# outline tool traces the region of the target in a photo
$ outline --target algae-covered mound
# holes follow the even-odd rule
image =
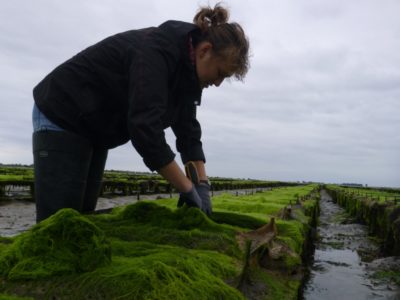
[[[293,195],[282,198],[288,191],[277,190],[254,196],[238,197],[228,195],[213,198],[214,212],[211,219],[199,209],[185,206],[176,210],[176,199],[165,199],[154,201],[143,201],[124,207],[114,208],[111,213],[82,216],[71,210],[66,210],[13,239],[0,240],[0,257],[0,293],[28,296],[38,299],[175,299],[179,300],[192,299],[206,300],[211,299],[296,299],[300,285],[299,273],[295,274],[291,270],[297,271],[308,226],[309,219],[304,217],[306,225],[297,220],[276,220],[277,234],[272,242],[264,241],[264,231],[256,230],[272,220],[270,216],[288,204]],[[265,247],[261,247],[256,260],[265,254],[282,264],[263,264],[248,265],[248,260],[237,242],[237,233],[255,229],[260,235],[255,236],[266,243]],[[111,243],[113,258],[110,262],[110,247],[104,236]],[[313,187],[303,188],[305,193],[309,193]],[[24,278],[23,282],[9,279]],[[300,193],[298,187],[292,193]]]
[[[34,300],[33,298],[29,297],[22,297],[10,295],[5,294],[1,293],[0,294],[0,300]]]
[[[111,248],[103,233],[99,228],[86,218],[73,209],[62,209],[54,215],[38,224],[16,238],[13,244],[0,255],[0,274],[5,277],[11,280],[22,279],[34,279],[48,277],[54,275],[85,272],[93,270],[98,267],[107,264],[111,262]]]
[[[186,207],[173,211],[165,207],[160,206],[154,203],[146,202],[140,202],[133,205],[129,205],[121,212],[120,217],[126,220],[131,220],[137,223],[145,223],[150,225],[154,225],[165,228],[175,228],[181,230],[188,230],[196,228],[199,229],[219,229],[219,227],[204,214],[199,209]]]

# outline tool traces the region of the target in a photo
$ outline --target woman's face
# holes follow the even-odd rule
[[[200,83],[201,88],[207,88],[210,86],[214,85],[218,87],[222,83],[225,78],[232,76],[234,70],[231,70],[227,61],[218,56],[215,55],[212,48],[212,44],[208,42],[202,42],[197,46],[195,50],[196,62],[196,69],[197,73]]]

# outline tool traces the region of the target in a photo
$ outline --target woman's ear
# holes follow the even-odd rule
[[[195,50],[196,52],[196,56],[199,56],[197,57],[202,58],[208,54],[212,49],[213,48],[211,43],[207,41],[203,41],[205,42],[202,42],[197,46]]]

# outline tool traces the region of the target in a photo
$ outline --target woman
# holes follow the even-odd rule
[[[107,38],[79,53],[59,66],[48,75],[34,88],[33,132],[33,146],[35,173],[35,193],[37,212],[37,221],[41,221],[62,208],[69,207],[82,212],[94,211],[99,193],[108,149],[121,145],[130,140],[148,168],[159,173],[180,191],[180,203],[198,207],[208,214],[211,214],[210,190],[205,169],[205,158],[202,147],[200,125],[196,119],[196,106],[200,105],[202,89],[213,85],[218,86],[227,78],[233,76],[240,81],[248,70],[248,41],[241,27],[236,23],[228,23],[228,11],[218,4],[213,8],[201,8],[194,18],[194,24],[177,21],[168,21],[156,27],[128,31]],[[201,180],[200,184],[193,185],[174,160],[175,155],[166,142],[163,130],[170,126],[177,138],[176,145],[183,162],[194,161]]]

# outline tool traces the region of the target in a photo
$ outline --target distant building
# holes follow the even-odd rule
[[[341,186],[352,187],[363,187],[363,184],[353,183],[342,183]]]

